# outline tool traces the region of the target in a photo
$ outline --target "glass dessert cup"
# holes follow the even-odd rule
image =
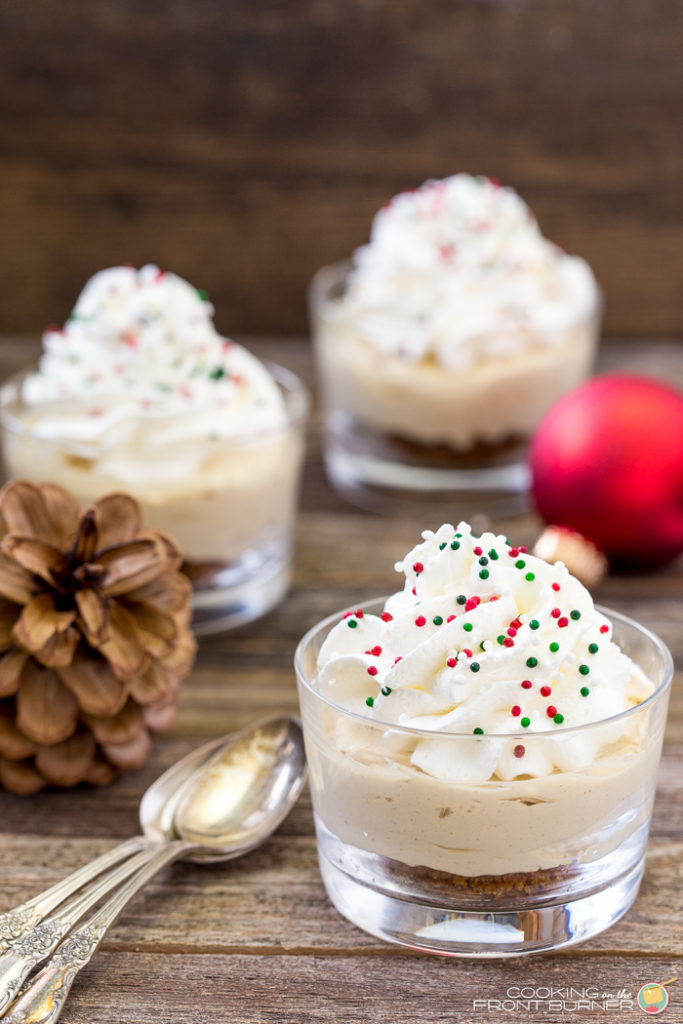
[[[615,923],[635,901],[642,875],[672,674],[672,657],[659,638],[623,615],[603,609],[613,622],[615,640],[655,685],[654,692],[640,704],[607,720],[575,728],[558,728],[551,733],[485,735],[436,733],[377,722],[336,706],[314,688],[317,654],[340,613],[316,625],[300,642],[295,659],[322,878],[335,909],[359,927],[379,938],[420,950],[454,956],[499,957],[554,950],[589,938]],[[520,776],[508,781],[447,782],[427,774],[410,764],[410,754],[419,742],[436,740],[456,747],[460,759],[479,744],[562,743],[569,749],[595,730],[602,734],[599,752],[589,766],[538,777]],[[384,599],[363,603],[366,613],[379,613],[384,605]]]
[[[254,431],[238,437],[187,437],[183,416],[151,416],[139,422],[139,432],[120,444],[46,437],[45,422],[55,405],[27,406],[20,397],[24,372],[9,379],[0,390],[0,414],[4,479],[19,478],[60,483],[85,505],[112,491],[129,491],[141,503],[144,524],[174,537],[184,555],[183,571],[191,578],[194,590],[193,630],[200,636],[250,621],[266,613],[282,599],[290,583],[294,527],[309,397],[297,376],[280,366],[267,364],[285,403],[286,419],[282,427]]]
[[[451,509],[455,500],[462,516],[482,512],[493,516],[523,512],[528,506],[529,472],[526,463],[527,441],[548,409],[563,395],[588,377],[594,361],[601,323],[600,294],[590,315],[559,330],[541,332],[515,328],[496,338],[505,354],[488,358],[461,370],[449,370],[432,358],[415,362],[376,350],[361,334],[342,302],[351,265],[348,260],[320,269],[309,287],[310,320],[323,403],[325,464],[334,489],[354,504],[380,513],[417,512],[425,507]]]

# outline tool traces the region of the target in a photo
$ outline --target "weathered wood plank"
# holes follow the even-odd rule
[[[279,833],[267,845],[242,859],[225,865],[176,865],[150,884],[128,907],[107,938],[105,948],[120,951],[188,952],[285,952],[358,951],[383,948],[383,944],[346,922],[328,902],[318,870],[314,836]],[[679,909],[672,895],[679,885],[683,866],[683,843],[652,839],[649,849],[646,872],[638,899],[624,920],[583,946],[583,950],[683,954],[683,934],[672,916]],[[63,838],[46,843],[42,836],[13,836],[3,840],[3,863],[0,867],[0,911],[13,907],[108,847],[104,840]]]
[[[516,186],[533,206],[547,235],[591,260],[606,291],[609,329],[624,333],[681,332],[680,276],[681,50],[683,19],[680,4],[644,4],[638,0],[602,0],[600,5],[572,0],[422,3],[418,0],[264,3],[233,0],[228,18],[221,0],[170,6],[166,0],[106,4],[44,0],[36,5],[2,4],[3,186],[0,203],[6,252],[0,286],[0,323],[6,328],[34,329],[65,315],[89,273],[117,261],[156,259],[209,290],[216,299],[224,330],[304,330],[304,286],[316,266],[345,255],[366,239],[372,213],[395,191],[456,170],[491,173]]]
[[[223,956],[219,955],[169,956],[164,954],[100,953],[74,985],[68,1011],[69,1024],[94,1024],[157,1021],[166,1024],[214,1024],[231,1021],[247,1024],[444,1024],[498,1024],[505,1020],[523,1019],[534,1024],[557,1024],[558,1020],[617,1021],[621,1024],[638,1024],[644,1018],[634,1001],[640,985],[653,980],[664,981],[681,972],[681,958],[669,955],[588,957],[578,952],[506,962],[503,971],[489,963],[430,959],[393,950],[379,956]],[[539,991],[539,1005],[516,1010],[500,1006],[520,989]],[[593,1008],[577,1014],[570,1002],[585,991],[597,999]],[[670,1020],[680,1014],[681,1000],[675,984],[671,986]],[[605,998],[616,998],[616,1003],[602,1003]],[[561,1007],[563,999],[568,1009],[565,1017]]]

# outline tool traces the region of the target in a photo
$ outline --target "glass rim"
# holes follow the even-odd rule
[[[310,307],[318,316],[327,317],[333,312],[335,320],[342,320],[349,313],[344,305],[336,301],[331,295],[332,288],[347,278],[354,265],[352,256],[321,267],[315,272],[308,285],[307,292]],[[533,325],[524,325],[501,328],[497,327],[490,329],[498,335],[510,336],[527,331],[535,331],[547,334],[556,334],[586,324],[602,316],[604,308],[604,293],[590,268],[595,284],[595,295],[589,310],[580,316],[569,317],[561,326],[551,327],[537,327]],[[480,332],[470,335],[469,341],[489,332]],[[580,259],[583,257],[570,257]]]
[[[259,360],[284,394],[285,406],[285,419],[278,425],[218,438],[216,443],[240,446],[277,436],[305,422],[309,414],[311,402],[308,389],[301,379],[291,370],[270,360]],[[34,369],[37,364],[32,364],[8,376],[0,384],[0,426],[16,436],[32,437],[50,444],[71,445],[93,445],[91,440],[84,441],[71,437],[43,437],[38,434],[8,407],[10,402],[9,392],[15,388],[17,402],[25,409],[39,409],[42,404],[29,405],[23,401],[20,388],[22,382]],[[127,416],[121,422],[146,422],[155,425],[193,419],[197,414],[197,407],[180,413],[150,412],[140,416]],[[107,449],[124,448],[134,442],[128,441],[114,441],[103,447]],[[190,436],[186,440],[167,442],[176,445],[186,443],[196,443],[198,437]],[[58,399],[53,402],[43,403],[51,405],[60,404]]]
[[[673,657],[668,647],[660,637],[628,616],[596,603],[595,608],[611,621],[616,621],[636,630],[640,635],[646,637],[663,658],[662,682],[641,702],[612,716],[580,725],[558,727],[551,731],[535,732],[519,732],[474,734],[470,732],[460,732],[422,729],[368,717],[358,712],[351,711],[335,703],[314,687],[303,669],[302,661],[304,651],[319,633],[338,622],[347,611],[352,611],[360,605],[355,604],[331,614],[311,627],[298,643],[294,657],[294,665],[297,678],[309,693],[335,711],[365,725],[417,736],[423,739],[466,739],[479,741],[483,739],[506,740],[523,738],[532,742],[539,740],[579,733],[625,720],[655,703],[666,694],[672,683],[674,668]],[[364,610],[372,611],[375,606],[383,606],[389,595],[364,601]]]

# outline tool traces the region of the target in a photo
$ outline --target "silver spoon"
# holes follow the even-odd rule
[[[173,817],[173,828],[179,838],[161,845],[144,866],[58,947],[51,961],[19,995],[6,1024],[53,1024],[58,1020],[76,975],[92,958],[108,929],[135,893],[166,865],[179,858],[205,863],[233,859],[257,847],[275,830],[289,812],[301,792],[305,778],[305,756],[300,725],[290,717],[266,720],[239,734],[233,741],[217,751],[181,788]]]
[[[144,794],[140,808],[141,835],[125,841],[19,907],[0,916],[0,1018],[15,997],[20,986],[33,968],[53,951],[59,942],[85,913],[115,886],[141,867],[158,848],[159,843],[174,839],[173,815],[184,786],[194,773],[222,747],[234,741],[235,736],[214,740],[191,752],[161,775]],[[82,896],[70,901],[53,916],[47,915],[85,885],[124,859],[124,863],[115,870],[108,872],[100,882]]]
[[[124,841],[54,885],[21,905],[0,915],[0,954],[26,935],[56,907],[81,888],[109,868],[142,849],[149,840],[158,842],[172,838],[172,820],[175,801],[180,789],[187,779],[225,740],[214,740],[191,752],[155,780],[143,796],[140,809],[140,818],[143,834]],[[4,1007],[0,993],[0,1013]]]

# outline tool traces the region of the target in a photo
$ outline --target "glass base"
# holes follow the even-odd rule
[[[325,446],[325,466],[332,485],[348,501],[365,509],[382,514],[421,514],[425,508],[434,509],[441,507],[451,516],[455,507],[459,518],[470,518],[476,514],[498,517],[520,514],[529,509],[530,473],[525,459],[526,444],[518,440],[499,446],[480,446],[480,450],[461,455],[443,446],[420,445],[375,433],[339,413],[329,419]]]
[[[281,601],[287,592],[291,582],[291,568],[289,551],[285,555],[280,550],[264,560],[255,554],[251,560],[247,554],[238,564],[216,574],[211,584],[195,588],[193,595],[193,611],[192,627],[195,634],[200,637],[224,631],[254,620],[263,616]]]
[[[482,907],[478,910],[454,908],[455,900],[447,907],[425,902],[413,895],[374,888],[343,871],[329,860],[319,847],[320,869],[329,898],[340,913],[358,927],[380,939],[425,952],[457,957],[494,958],[546,952],[583,941],[607,929],[629,909],[637,895],[644,868],[644,857],[623,875],[604,888],[585,895],[574,895],[534,904],[532,896],[524,907],[516,897],[514,909]]]

